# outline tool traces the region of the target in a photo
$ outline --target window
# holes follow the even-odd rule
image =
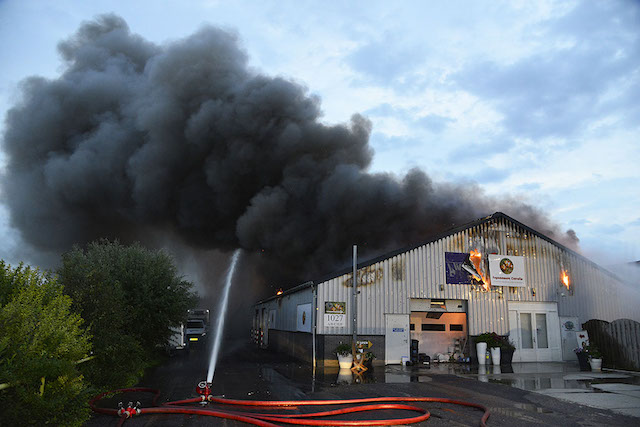
[[[452,331],[463,331],[463,325],[461,324],[450,324],[449,326],[449,330]]]
[[[200,320],[194,320],[192,321],[188,321],[187,324],[187,328],[204,328],[204,322]]]
[[[415,324],[411,323],[410,326],[410,331],[414,331],[415,329]]]
[[[445,331],[445,324],[422,324],[422,331]]]
[[[430,306],[432,307],[430,308],[441,309],[445,309],[446,311],[446,305],[444,300],[431,300]]]

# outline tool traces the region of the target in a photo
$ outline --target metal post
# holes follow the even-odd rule
[[[353,269],[352,292],[352,330],[353,334],[352,339],[353,346],[355,346],[357,341],[357,280],[358,282],[357,273],[357,245],[353,245]]]
[[[317,362],[316,353],[316,340],[317,318],[317,287],[312,283],[312,320],[312,357],[313,361],[312,374],[312,389],[314,389],[315,384],[316,366]]]

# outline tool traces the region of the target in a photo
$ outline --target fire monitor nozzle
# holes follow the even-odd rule
[[[200,381],[196,387],[196,392],[201,395],[205,396],[209,396],[211,392],[211,389],[212,383],[204,381]]]

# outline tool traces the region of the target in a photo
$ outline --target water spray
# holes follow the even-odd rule
[[[238,249],[234,251],[231,260],[230,265],[227,271],[224,288],[217,315],[216,329],[214,337],[214,341],[207,376],[206,383],[211,384],[212,383],[219,354],[228,302],[229,292],[238,260],[242,250]]]

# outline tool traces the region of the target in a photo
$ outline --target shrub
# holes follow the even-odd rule
[[[62,256],[62,266],[58,272],[66,292],[72,296],[75,306],[89,324],[94,337],[93,342],[96,361],[86,369],[87,378],[100,389],[120,388],[134,384],[146,368],[155,362],[157,348],[165,344],[172,333],[169,327],[178,325],[185,319],[187,310],[195,304],[195,296],[191,292],[192,284],[180,278],[171,258],[165,252],[148,250],[137,244],[127,246],[105,240],[88,244],[86,251],[77,247]]]
[[[3,425],[81,425],[89,418],[88,397],[87,389],[75,362],[86,356],[90,350],[89,334],[82,328],[83,321],[79,315],[71,311],[71,298],[63,294],[61,285],[50,275],[21,265],[13,269],[0,260],[0,383],[9,383],[11,387],[0,391],[0,403]]]

